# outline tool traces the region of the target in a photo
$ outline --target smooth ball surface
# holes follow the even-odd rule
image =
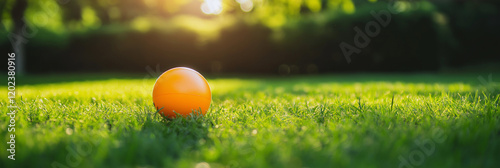
[[[175,118],[177,113],[183,116],[187,116],[194,111],[199,112],[204,115],[207,111],[211,102],[211,91],[208,83],[204,77],[199,73],[192,69],[184,67],[176,67],[165,72],[157,79],[153,89],[153,101],[157,110],[162,109],[158,112],[169,118]]]

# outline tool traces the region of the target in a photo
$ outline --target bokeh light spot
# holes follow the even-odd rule
[[[203,13],[208,14],[212,14],[216,15],[221,13],[223,8],[222,5],[222,0],[205,0],[201,5],[201,9]]]
[[[249,12],[253,9],[254,5],[252,0],[236,0],[240,5],[241,10],[245,12]]]
[[[196,168],[210,168],[210,165],[206,162],[199,162],[201,163],[197,163],[195,167]]]
[[[349,14],[351,14],[355,12],[355,7],[352,1],[345,1],[342,5],[342,7],[343,11]]]
[[[149,31],[151,27],[151,23],[146,18],[142,17],[137,17],[139,18],[134,19],[131,24],[132,24],[131,26],[136,30],[141,32],[145,32]]]

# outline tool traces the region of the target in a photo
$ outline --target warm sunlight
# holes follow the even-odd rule
[[[222,5],[222,0],[205,0],[201,5],[201,9],[203,13],[208,14],[212,14],[216,15],[221,13],[223,8]]]

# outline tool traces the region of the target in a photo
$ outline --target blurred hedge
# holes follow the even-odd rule
[[[216,73],[278,73],[282,74],[362,71],[433,71],[487,62],[500,62],[499,54],[500,20],[499,3],[493,2],[433,3],[423,1],[396,14],[392,14],[390,25],[382,28],[380,34],[372,38],[370,44],[358,54],[353,54],[351,63],[347,62],[339,46],[343,41],[352,45],[355,34],[354,27],[364,28],[367,23],[375,20],[369,12],[389,9],[388,4],[382,2],[360,5],[352,15],[334,11],[324,11],[319,13],[309,14],[290,20],[281,28],[269,28],[261,24],[241,21],[221,31],[218,39],[201,44],[196,33],[188,30],[164,31],[158,29],[142,32],[130,30],[110,31],[105,27],[91,31],[66,34],[55,34],[41,29],[35,37],[29,39],[26,47],[27,53],[27,71],[31,73],[58,72],[99,72],[103,71],[146,72],[145,67],[159,65],[163,69],[179,66],[187,66],[195,68],[203,72]],[[0,42],[0,48],[3,52],[12,50],[9,42],[4,37]]]

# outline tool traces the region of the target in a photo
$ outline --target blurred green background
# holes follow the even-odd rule
[[[389,1],[371,0],[168,0],[0,0],[2,30],[0,36],[0,51],[16,52],[19,63],[17,69],[22,73],[93,72],[146,72],[148,66],[153,67],[159,66],[162,70],[177,66],[188,66],[204,73],[222,74],[227,73],[290,74],[303,74],[337,72],[363,72],[453,71],[457,69],[489,69],[498,70],[500,60],[498,46],[500,23],[499,1],[493,0],[475,1],[471,0],[415,1],[393,0]],[[380,28],[380,33],[370,39],[370,44],[351,55],[349,63],[339,46],[343,42],[353,45],[356,34],[355,27],[365,30],[366,24],[377,20],[370,12],[392,11],[390,24]]]

